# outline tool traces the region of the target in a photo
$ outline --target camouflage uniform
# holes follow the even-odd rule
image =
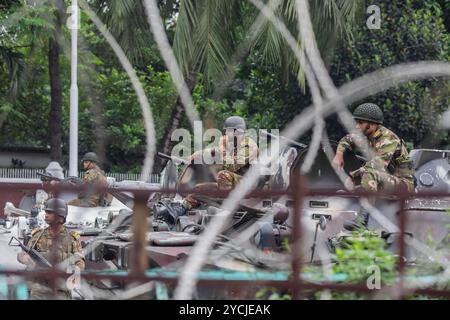
[[[226,139],[222,137],[219,148],[213,148],[209,150],[201,151],[199,152],[211,152],[212,155],[217,152],[223,155],[222,160],[223,165],[222,170],[217,173],[217,184],[219,189],[227,190],[232,188],[239,182],[250,166],[250,162],[256,159],[258,155],[258,147],[255,141],[249,137],[244,137],[235,150],[229,150]],[[199,202],[189,195],[185,199],[183,204],[186,208],[190,209],[199,205]]]
[[[236,150],[227,151],[225,156],[223,158],[223,171],[218,172],[217,179],[218,187],[221,189],[229,189],[233,187],[237,184],[248,169],[251,161],[255,160],[258,155],[258,147],[255,141],[249,137],[245,137],[240,143]],[[226,143],[224,149],[227,150]]]
[[[82,251],[79,232],[69,231],[63,226],[57,237],[52,237],[48,228],[45,229],[39,228],[34,229],[30,240],[28,241],[27,246],[36,250],[53,265],[59,264],[64,261],[69,265],[75,266],[82,270],[85,268],[85,260]],[[52,287],[48,280],[43,279],[32,283],[30,287],[30,298],[34,300],[46,299],[55,297]],[[70,293],[64,279],[58,279],[55,284],[56,288],[56,298],[61,299],[70,299]]]
[[[408,191],[414,191],[414,170],[407,150],[403,140],[390,130],[380,124],[378,130],[370,137],[368,137],[369,142],[374,151],[375,156],[372,160],[368,161],[360,168],[350,173],[356,185],[360,185],[365,191],[375,192],[382,190],[389,192],[395,191],[399,188],[407,188]],[[343,152],[356,148],[360,148],[361,143],[355,134],[347,134],[339,143],[337,150]]]
[[[90,207],[103,206],[109,202],[110,204],[111,195],[93,191],[94,190],[87,190],[87,192],[83,191],[79,193],[78,198],[70,201],[66,204],[70,205],[82,207]],[[96,167],[95,168],[87,170],[84,177],[83,182],[91,186],[107,187],[107,179],[105,173],[100,168]]]

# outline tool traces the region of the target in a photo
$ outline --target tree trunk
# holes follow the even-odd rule
[[[171,117],[172,121],[170,121],[165,131],[163,138],[160,143],[157,151],[162,152],[166,154],[170,154],[172,149],[174,145],[174,141],[171,140],[171,136],[173,131],[179,128],[185,109],[181,101],[179,96],[172,111]],[[190,72],[186,79],[186,83],[189,90],[192,95],[196,82],[196,73]],[[155,167],[154,171],[159,171],[163,169],[167,161],[167,160],[157,157],[155,163]]]
[[[50,133],[51,160],[61,162],[62,158],[62,150],[61,146],[62,142],[62,85],[61,80],[59,59],[60,47],[56,40],[52,38],[49,41],[49,50],[48,54],[49,72],[51,95],[51,104],[49,124]]]

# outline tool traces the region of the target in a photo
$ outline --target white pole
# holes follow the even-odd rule
[[[70,28],[71,26],[71,76],[70,99],[70,138],[69,161],[69,176],[78,176],[78,97],[77,74],[77,43],[79,23],[79,15],[78,0],[72,0],[71,19]]]

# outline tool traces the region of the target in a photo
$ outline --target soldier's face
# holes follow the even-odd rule
[[[55,213],[48,211],[46,211],[45,214],[45,219],[44,217],[45,222],[49,225],[53,225],[58,222],[58,218],[59,218]]]
[[[356,120],[356,128],[362,132],[365,136],[370,136],[376,129],[376,124],[372,123],[362,120]]]
[[[89,161],[83,161],[83,166],[84,170],[85,170],[89,169],[91,162]]]

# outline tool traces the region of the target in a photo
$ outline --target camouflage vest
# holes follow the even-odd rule
[[[244,137],[235,149],[231,150],[227,149],[224,157],[223,158],[223,169],[242,175],[248,170],[251,161],[255,160],[258,156],[258,147],[255,141],[249,137]]]
[[[405,144],[403,140],[398,137],[395,133],[385,127],[380,125],[377,131],[372,136],[368,138],[370,145],[374,152],[374,157],[363,166],[367,169],[385,171],[395,176],[410,181],[412,184],[414,180],[414,169]],[[352,150],[362,145],[358,137],[354,134],[348,134],[339,142],[338,151],[345,152],[345,150]]]
[[[375,157],[383,148],[387,148],[395,142],[396,148],[392,150],[393,153],[390,160],[387,165],[387,171],[394,176],[402,178],[413,181],[414,177],[414,171],[411,159],[410,160],[409,154],[404,141],[398,137],[395,133],[383,126],[380,126],[378,130],[374,133],[373,138],[369,139],[373,148],[375,152]],[[380,153],[389,153],[391,150],[384,150]]]
[[[28,247],[32,248],[41,253],[48,261],[54,265],[65,261],[74,254],[79,254],[81,258],[81,247],[78,234],[74,232],[69,232],[64,226],[57,237],[52,237],[48,228],[44,229],[38,228],[33,230],[31,238],[28,243]]]
[[[93,168],[86,171],[83,181],[88,184],[94,186],[107,186],[107,180],[105,173],[101,169],[97,168]],[[104,205],[106,194],[97,191],[91,190],[86,191],[88,192],[80,192],[79,197],[80,199],[84,199],[88,201],[92,206]]]

